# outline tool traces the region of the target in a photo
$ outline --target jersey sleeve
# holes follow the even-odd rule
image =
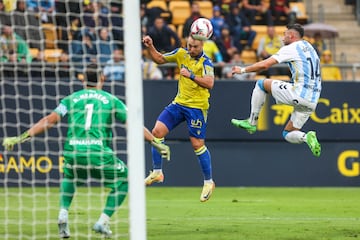
[[[203,63],[203,67],[204,71],[203,75],[206,76],[214,76],[214,67],[212,61],[210,59],[206,59]]]
[[[63,98],[65,99],[61,100],[60,104],[53,110],[55,112],[62,117],[64,117],[68,112],[68,100],[67,98]]]
[[[291,45],[288,45],[283,47],[275,54],[271,56],[276,59],[278,63],[289,62],[293,60],[294,60],[294,56],[296,56],[296,53],[292,47],[291,49]]]
[[[181,51],[180,48],[178,48],[170,52],[166,53],[163,55],[166,61],[169,62],[177,62],[178,56],[178,55]]]

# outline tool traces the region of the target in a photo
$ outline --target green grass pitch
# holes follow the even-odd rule
[[[211,199],[204,204],[199,201],[201,187],[153,187],[146,188],[147,204],[147,240],[303,240],[347,240],[360,239],[360,189],[347,187],[341,188],[286,188],[270,187],[266,188],[242,187],[237,188],[217,187]],[[56,222],[58,211],[58,188],[8,188],[0,190],[1,198],[0,205],[2,209],[0,216],[3,224],[0,228],[1,239],[58,239]],[[91,231],[91,227],[98,217],[102,207],[106,193],[97,188],[90,188],[90,198],[86,197],[87,188],[79,188],[70,211],[70,226],[72,235],[71,239],[102,239]],[[113,217],[111,227],[114,234],[113,239],[129,239],[128,224],[128,197],[124,204]],[[4,206],[11,206],[7,210]]]

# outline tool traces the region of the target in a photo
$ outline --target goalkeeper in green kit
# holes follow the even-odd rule
[[[77,186],[86,183],[87,178],[95,178],[100,180],[107,187],[111,189],[106,201],[106,205],[98,220],[93,227],[94,231],[102,234],[106,237],[111,237],[112,233],[109,226],[109,221],[111,217],[124,200],[128,191],[127,172],[127,168],[123,161],[117,158],[111,147],[112,137],[112,123],[116,119],[122,123],[126,123],[127,113],[127,109],[124,103],[120,99],[109,93],[101,90],[105,79],[103,75],[97,70],[97,66],[93,64],[88,67],[84,73],[84,89],[76,92],[62,99],[60,103],[53,112],[43,118],[20,136],[4,138],[3,145],[6,150],[12,150],[15,144],[21,143],[45,131],[61,120],[61,117],[68,116],[68,129],[64,147],[64,176],[61,183],[60,190],[60,209],[58,219],[59,234],[61,238],[70,238],[70,233],[68,219],[68,212]],[[144,138],[153,145],[161,154],[163,158],[170,159],[170,151],[168,146],[161,143],[155,138],[145,126],[144,129]]]

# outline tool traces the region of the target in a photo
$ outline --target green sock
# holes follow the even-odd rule
[[[60,190],[60,207],[65,209],[69,209],[70,206],[75,192],[75,183],[74,181],[70,179],[64,178],[61,183]]]
[[[128,189],[128,184],[127,182],[123,182],[117,189],[112,189],[107,198],[106,204],[105,208],[103,212],[104,213],[108,216],[111,217],[116,210],[123,202],[126,196]]]

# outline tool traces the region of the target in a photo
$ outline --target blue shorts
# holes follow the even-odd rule
[[[200,139],[205,139],[207,123],[207,110],[186,107],[175,103],[171,103],[162,111],[157,120],[160,121],[166,125],[169,131],[170,131],[184,121],[186,121],[190,136]]]

